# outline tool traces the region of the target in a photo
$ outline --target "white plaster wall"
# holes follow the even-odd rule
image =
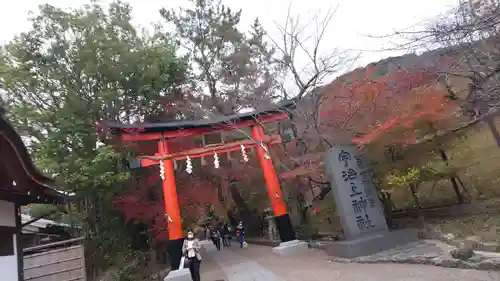
[[[17,251],[16,242],[16,235],[13,235],[14,250],[15,254],[12,256],[0,256],[0,268],[1,280],[6,280],[19,281],[18,278]],[[15,227],[16,224],[15,219],[16,215],[15,204],[13,203],[0,200],[0,225],[4,226],[8,226]]]
[[[0,225],[2,226],[6,226],[15,227],[16,224],[15,219],[15,204],[7,201],[0,200]]]

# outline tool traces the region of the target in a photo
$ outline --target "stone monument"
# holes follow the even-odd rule
[[[327,252],[331,255],[347,258],[351,258],[368,255],[418,240],[417,232],[411,229],[392,231],[388,229],[381,203],[378,198],[373,178],[373,171],[365,160],[358,153],[354,145],[338,145],[329,150],[326,155],[325,163],[336,205],[336,211],[340,218],[346,240],[335,242],[327,246]]]

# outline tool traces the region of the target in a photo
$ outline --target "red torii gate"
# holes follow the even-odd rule
[[[146,167],[159,164],[165,204],[165,214],[167,218],[169,238],[167,249],[170,259],[171,268],[178,268],[181,256],[181,250],[184,237],[181,221],[174,171],[174,160],[181,160],[197,158],[206,156],[240,150],[242,145],[255,148],[260,162],[267,187],[268,193],[274,213],[281,242],[286,242],[296,240],[295,234],[286,205],[283,199],[280,186],[268,148],[271,144],[281,143],[280,135],[266,136],[263,129],[262,124],[280,121],[290,117],[285,111],[290,110],[294,107],[295,102],[287,101],[279,104],[275,109],[244,114],[237,114],[209,120],[160,122],[132,125],[107,122],[107,126],[113,134],[120,135],[124,141],[136,141],[155,140],[158,144],[158,152],[153,156],[139,156],[133,168]],[[232,129],[250,127],[252,132],[252,139],[217,145],[208,147],[191,149],[178,152],[170,151],[169,140],[174,138],[194,136],[207,133],[234,130]]]

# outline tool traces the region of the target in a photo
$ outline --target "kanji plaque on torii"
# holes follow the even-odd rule
[[[167,248],[171,263],[171,268],[178,268],[181,255],[181,249],[184,237],[181,222],[181,216],[179,208],[174,171],[174,160],[185,160],[187,164],[186,171],[190,173],[192,168],[191,159],[208,156],[214,156],[214,167],[218,167],[218,154],[241,150],[243,159],[247,162],[246,148],[255,148],[267,186],[268,193],[274,213],[281,242],[285,244],[276,248],[275,252],[283,253],[283,248],[289,248],[293,245],[305,246],[297,241],[285,203],[282,197],[280,186],[268,148],[272,144],[280,143],[282,138],[278,135],[267,136],[264,132],[263,125],[289,118],[288,112],[294,108],[294,101],[288,101],[275,105],[272,109],[219,117],[215,119],[205,119],[193,121],[184,121],[160,122],[130,125],[107,122],[106,126],[115,134],[120,136],[125,141],[137,141],[156,140],[158,145],[156,154],[148,156],[141,156],[136,159],[135,168],[158,165],[162,182],[165,205],[165,214],[168,224],[169,242]],[[215,132],[228,131],[246,127],[251,127],[251,138],[246,140],[224,143],[214,146],[197,148],[181,151],[170,151],[169,140],[176,138],[193,136]]]

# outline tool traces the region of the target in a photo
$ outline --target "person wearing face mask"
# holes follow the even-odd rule
[[[188,261],[191,275],[193,281],[200,281],[200,269],[201,259],[200,250],[201,246],[199,240],[195,238],[192,230],[188,230],[186,238],[184,241],[182,249],[183,254]]]
[[[242,221],[239,221],[239,223],[236,228],[236,234],[240,243],[240,248],[244,248],[243,247],[245,240],[244,241],[245,233],[245,229]]]
[[[220,251],[221,243],[221,234],[218,228],[214,228],[212,231],[211,235],[212,239],[213,242],[216,247],[217,251]]]

